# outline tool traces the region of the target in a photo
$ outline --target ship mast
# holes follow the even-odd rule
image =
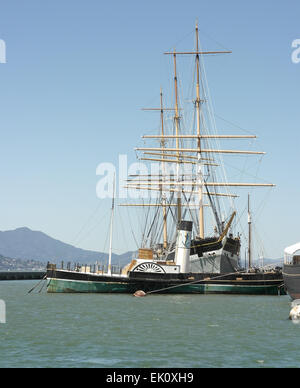
[[[113,189],[113,193],[112,202],[111,213],[110,232],[110,242],[109,251],[108,270],[108,275],[110,275],[112,274],[111,270],[112,262],[112,244],[113,226],[114,211],[115,199],[115,176],[114,174]]]
[[[179,182],[180,155],[179,150],[179,120],[180,120],[178,104],[178,88],[177,75],[176,56],[176,52],[175,48],[173,53],[174,63],[174,77],[175,99],[175,114],[174,118],[175,122],[176,139],[176,143],[177,165],[177,182]],[[178,191],[177,200],[177,219],[178,225],[181,220],[181,193],[182,192]]]
[[[252,241],[252,223],[250,207],[250,196],[248,193],[248,268],[250,269],[252,266],[252,251],[251,247]]]
[[[198,159],[198,169],[199,191],[199,237],[203,239],[204,237],[204,230],[203,197],[203,175],[202,171],[201,152],[201,146],[200,129],[201,121],[200,123],[201,117],[200,118],[201,110],[200,87],[200,74],[199,51],[199,44],[198,27],[198,23],[196,23],[196,60],[197,74],[196,95],[196,99],[197,121],[197,130],[198,142],[197,146],[199,152],[197,153]]]
[[[166,199],[165,194],[162,193],[162,191],[161,191],[161,195],[163,206],[162,205],[163,215],[163,249],[167,249],[168,244],[167,237],[167,218]],[[161,147],[165,149],[164,130],[164,115],[163,102],[163,98],[162,87],[160,90],[160,98],[161,118],[161,137],[162,135],[161,143]],[[165,169],[164,156],[164,152],[162,152],[162,172],[163,180],[165,177]],[[161,189],[163,190],[162,186]]]
[[[161,125],[161,133],[159,136],[155,136],[155,138],[159,138],[160,140],[161,153],[155,155],[161,156],[161,159],[145,158],[140,158],[140,160],[145,160],[152,161],[161,162],[162,170],[162,181],[166,180],[165,179],[165,164],[167,160],[165,157],[166,155],[164,150],[165,146],[165,139],[166,139],[164,123],[164,111],[174,111],[174,108],[164,108],[163,101],[163,95],[162,88],[160,88],[160,108],[142,108],[142,110],[147,111],[160,111]],[[159,190],[161,197],[161,204],[158,206],[162,206],[163,214],[163,249],[167,249],[168,245],[167,222],[167,209],[165,189],[161,186]],[[152,204],[146,204],[146,206],[152,206]],[[129,206],[126,203],[125,206]],[[151,178],[152,180],[152,175]],[[124,186],[127,187],[129,186]]]
[[[198,221],[199,235],[200,238],[204,238],[204,217],[203,194],[203,167],[202,158],[201,158],[203,150],[201,150],[201,109],[200,86],[200,59],[199,54],[210,54],[231,53],[231,51],[221,51],[199,52],[199,38],[198,23],[196,23],[196,50],[193,52],[179,52],[180,55],[185,54],[189,55],[192,54],[196,55],[196,70],[197,74],[196,89],[196,99],[195,103],[197,114],[197,160],[198,169],[197,173],[198,183],[199,211]],[[177,92],[177,85],[176,62],[176,53],[174,49],[173,56],[174,54],[175,84],[175,111],[176,139],[176,151],[178,156],[180,151],[179,146],[179,140],[180,136],[178,135],[179,119],[178,111]],[[178,196],[178,223],[181,218],[181,213],[180,208],[181,200]],[[172,54],[167,52],[164,54]],[[179,168],[179,163],[178,163],[177,167]],[[179,156],[177,161],[179,161]]]

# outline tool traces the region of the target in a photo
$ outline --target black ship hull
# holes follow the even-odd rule
[[[210,274],[188,273],[190,274],[166,274],[152,273],[132,272],[127,276],[108,276],[96,274],[62,270],[56,269],[49,269],[47,273],[48,283],[48,292],[53,293],[67,292],[72,293],[132,293],[141,290],[147,293],[176,294],[233,294],[256,295],[284,295],[283,280],[281,272],[224,274],[216,276],[214,273]]]

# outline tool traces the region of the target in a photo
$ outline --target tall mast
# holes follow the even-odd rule
[[[252,266],[252,252],[251,245],[252,243],[251,238],[252,240],[251,230],[252,222],[251,218],[250,205],[250,196],[248,193],[248,268],[250,269]]]
[[[111,213],[110,232],[110,242],[109,253],[108,270],[108,274],[111,275],[112,256],[112,244],[113,226],[114,209],[115,199],[115,176],[114,174],[113,189],[113,193],[112,204]]]
[[[204,217],[203,210],[204,212],[203,203],[203,175],[202,171],[201,150],[201,137],[200,139],[201,119],[200,114],[201,109],[200,88],[200,72],[199,49],[198,22],[196,25],[196,64],[197,70],[196,68],[197,73],[196,96],[196,100],[197,122],[197,130],[198,142],[197,146],[199,151],[197,155],[198,157],[198,169],[199,191],[198,193],[199,197],[199,234],[200,238],[204,239]]]
[[[188,52],[175,52],[175,50],[172,52],[165,52],[165,54],[174,56],[175,79],[175,109],[176,139],[176,143],[177,161],[179,162],[179,156],[181,151],[179,148],[179,140],[180,136],[178,134],[179,130],[179,116],[178,112],[177,89],[176,59],[176,55],[189,55],[191,54],[196,55],[197,77],[196,96],[197,120],[197,129],[198,147],[197,151],[198,159],[198,171],[199,191],[199,234],[201,238],[204,238],[204,225],[203,202],[203,176],[201,160],[201,153],[206,152],[203,150],[201,150],[200,122],[201,116],[200,112],[201,110],[200,87],[200,67],[199,54],[207,55],[211,55],[227,53],[231,53],[231,51],[199,51],[198,24],[196,24],[196,51]],[[181,199],[182,198],[178,197],[178,222],[181,218]],[[178,164],[177,176],[179,179],[179,163]]]
[[[175,115],[174,119],[175,119],[176,141],[177,166],[177,181],[179,181],[179,160],[180,156],[179,149],[179,124],[180,116],[179,118],[178,97],[178,87],[177,76],[176,55],[176,51],[175,48],[173,53],[174,61],[174,77],[175,99]],[[178,192],[177,203],[177,218],[178,224],[181,220],[181,194],[182,193]]]
[[[168,244],[167,239],[167,217],[166,200],[165,195],[161,192],[162,201],[163,205],[163,249],[167,249]],[[162,87],[160,90],[160,98],[161,118],[161,137],[162,135],[161,146],[163,148],[165,148],[164,131],[164,115],[163,102],[163,98]],[[163,180],[165,177],[165,168],[164,157],[164,153],[162,150],[162,168]],[[162,186],[161,189],[163,189]]]
[[[164,123],[164,111],[175,111],[175,108],[165,108],[163,105],[163,93],[161,87],[160,92],[160,108],[142,108],[142,110],[147,111],[160,111],[161,117],[161,134],[154,137],[160,139],[160,148],[161,152],[157,154],[162,158],[158,159],[141,158],[140,160],[144,160],[157,161],[161,162],[162,168],[162,181],[165,181],[165,164],[167,160],[165,157],[167,155],[164,150],[165,146],[165,139],[167,138],[165,134]],[[163,209],[163,246],[166,250],[168,246],[167,225],[167,211],[166,198],[165,189],[161,186],[159,189],[161,196],[162,202],[160,205]]]

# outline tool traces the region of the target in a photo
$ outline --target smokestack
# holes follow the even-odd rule
[[[186,273],[190,272],[190,258],[191,238],[192,232],[193,222],[189,221],[180,221],[178,228],[178,232],[177,236],[176,247],[175,260],[176,264],[180,266],[180,273]]]

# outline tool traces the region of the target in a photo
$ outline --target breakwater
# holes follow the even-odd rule
[[[41,279],[45,276],[46,272],[47,271],[0,271],[0,281],[3,280],[28,280]]]

